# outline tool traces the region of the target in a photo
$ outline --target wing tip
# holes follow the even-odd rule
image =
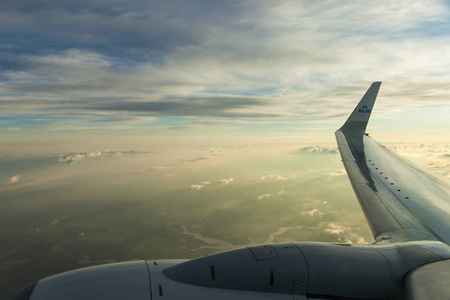
[[[364,134],[376,99],[382,82],[380,81],[374,81],[371,85],[362,98],[349,117],[342,127],[338,130],[349,133],[348,132],[360,134]]]

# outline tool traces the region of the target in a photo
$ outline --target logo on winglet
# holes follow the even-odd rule
[[[362,113],[371,113],[371,109],[370,108],[369,109],[367,105],[363,105],[362,108],[359,108],[359,112]]]

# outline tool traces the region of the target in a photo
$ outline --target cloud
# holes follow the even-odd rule
[[[329,223],[327,228],[325,228],[325,231],[331,234],[336,235],[337,235],[340,242],[349,243],[363,244],[367,244],[367,243],[363,237],[353,232],[351,228],[346,227],[343,225],[333,223]]]
[[[146,171],[154,171],[166,169],[166,167],[154,166],[156,167],[151,167],[146,169]]]
[[[261,179],[264,180],[287,180],[290,178],[287,178],[281,175],[265,175],[267,176],[262,176]],[[291,178],[295,178],[295,175],[294,175],[292,176],[291,177]]]
[[[64,3],[53,1],[28,6],[0,3],[0,33],[2,76],[0,87],[0,126],[28,130],[71,130],[88,131],[105,129],[114,131],[145,130],[151,127],[159,131],[206,128],[206,122],[220,121],[223,127],[234,131],[238,122],[241,130],[258,128],[254,121],[271,121],[272,128],[290,124],[290,132],[295,132],[295,128],[325,126],[323,118],[334,124],[342,118],[371,81],[381,79],[389,82],[383,95],[396,98],[398,109],[412,109],[424,104],[444,104],[449,95],[450,35],[446,30],[448,6],[440,1],[413,1],[407,5],[390,1],[373,3],[347,2],[287,1],[210,2],[197,0],[187,7],[180,1],[158,1],[150,3],[138,0],[129,5],[114,1]],[[14,114],[16,120],[1,120]]]
[[[9,183],[13,184],[19,182],[19,180],[21,176],[22,175],[17,175],[12,177],[11,177],[9,181]]]
[[[71,165],[80,160],[84,159],[86,156],[86,154],[74,154],[72,155],[60,155],[58,162],[70,164]]]
[[[258,200],[261,200],[266,198],[270,198],[274,196],[275,195],[281,195],[285,194],[285,191],[283,190],[280,191],[275,193],[267,193],[262,195],[258,197]],[[282,200],[284,199],[280,199],[278,200]]]
[[[223,179],[218,182],[221,184],[229,184],[229,183],[234,181],[234,178],[231,178],[227,179]]]
[[[335,172],[329,173],[329,175],[334,176],[338,176],[347,175],[346,171],[344,169],[342,170],[338,170]]]
[[[87,154],[87,157],[91,159],[92,159],[102,156],[102,152],[98,151],[93,151],[95,152],[91,152]],[[120,153],[120,155],[121,155],[120,151],[118,154]]]
[[[235,96],[226,97],[214,95],[199,95],[194,98],[188,97],[176,97],[172,96],[170,100],[162,99],[147,101],[130,101],[114,103],[99,103],[93,106],[86,106],[85,109],[91,109],[103,111],[132,112],[136,112],[147,113],[158,116],[201,116],[224,117],[240,117],[245,118],[249,117],[253,118],[264,117],[268,118],[279,117],[283,115],[270,112],[256,112],[251,110],[252,107],[270,106],[270,102],[262,98],[243,97]]]
[[[196,184],[190,185],[191,190],[192,189],[199,190],[206,186],[207,185],[208,185],[212,182],[208,181],[203,181],[198,184]]]
[[[120,157],[124,155],[130,155],[140,153],[140,152],[132,150],[126,151],[112,151],[107,150],[103,151],[97,151],[85,152],[73,153],[59,154],[58,162],[67,164],[72,165],[79,161],[86,160],[92,160],[105,158]]]
[[[300,215],[307,215],[312,216],[317,215],[321,217],[322,217],[324,213],[322,212],[318,209],[312,209],[314,210],[302,212]]]
[[[324,146],[320,146],[316,145],[317,146],[306,146],[299,149],[299,151],[303,152],[314,153],[322,153],[326,154],[333,153],[337,153],[338,151],[337,147]]]
[[[274,195],[270,193],[265,193],[267,194],[264,194],[258,197],[258,200],[261,200],[266,198],[270,198]]]

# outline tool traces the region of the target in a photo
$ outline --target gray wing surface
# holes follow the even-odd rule
[[[359,103],[344,125],[336,133],[336,137],[341,156],[350,181],[376,241],[381,242],[423,240],[438,240],[450,244],[450,182],[436,176],[415,165],[382,146],[368,136],[365,132],[380,86],[382,82],[374,82]]]

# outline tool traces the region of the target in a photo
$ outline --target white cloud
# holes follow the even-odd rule
[[[287,178],[281,175],[265,175],[267,176],[262,176],[261,179],[264,180],[287,180],[290,178]],[[291,176],[291,178],[295,178],[295,176]]]
[[[212,182],[207,181],[203,181],[198,184],[194,184],[189,187],[192,189],[199,190],[206,186],[207,185],[208,185]]]
[[[197,185],[199,184],[195,185],[191,185],[190,188],[193,189],[199,190],[205,186],[201,185]]]
[[[312,216],[317,215],[321,217],[325,214],[318,209],[312,209],[314,210],[302,212],[301,215],[307,215]]]
[[[336,147],[325,146],[321,146],[315,145],[317,146],[308,146],[300,148],[299,151],[311,153],[336,153],[338,152],[338,148]]]
[[[363,237],[353,232],[351,228],[341,225],[333,223],[329,223],[327,229],[326,227],[325,231],[334,235],[337,235],[340,242],[349,243],[363,244],[367,244],[367,243]]]
[[[58,160],[58,161],[62,163],[66,163],[71,165],[80,160],[81,160],[87,156],[84,154],[63,155],[61,154]]]
[[[87,157],[92,159],[95,158],[102,156],[102,152],[98,151],[93,151],[95,152],[91,152],[87,154]]]
[[[265,194],[264,194],[258,197],[258,200],[262,200],[263,199],[272,197],[273,194],[267,193]]]
[[[138,152],[133,150],[127,151],[112,151],[106,150],[104,151],[96,151],[76,153],[60,154],[58,160],[61,163],[66,163],[72,165],[77,162],[83,160],[93,160],[103,158],[119,158],[125,155],[137,154]]]
[[[13,184],[18,182],[21,176],[22,175],[17,175],[12,177],[11,176],[9,183]]]
[[[234,181],[234,178],[231,178],[227,179],[223,179],[218,182],[221,184],[229,184],[229,183]]]

